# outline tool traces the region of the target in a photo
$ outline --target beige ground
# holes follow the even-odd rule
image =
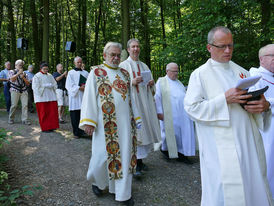
[[[0,127],[6,129],[13,137],[10,144],[5,146],[1,151],[7,154],[9,160],[6,166],[10,177],[9,182],[14,188],[26,185],[37,184],[42,186],[43,190],[36,192],[33,197],[27,197],[19,199],[18,204],[24,206],[28,205],[51,206],[55,205],[70,206],[74,206],[105,205],[103,206],[122,205],[114,201],[114,196],[110,194],[106,191],[103,197],[98,198],[92,193],[90,182],[86,181],[86,174],[90,157],[91,143],[91,139],[72,139],[71,128],[70,123],[62,125],[60,129],[53,133],[41,133],[36,112],[30,115],[32,125],[28,126],[20,124],[20,111],[18,111],[15,124],[11,125],[7,124],[7,115],[5,111],[1,109],[0,114]],[[158,150],[152,154],[144,161],[148,165],[149,170],[141,180],[133,180],[132,194],[135,201],[136,206],[146,205],[153,206],[194,206],[199,205],[201,192],[200,179],[199,162],[198,157],[193,157],[194,164],[189,166],[176,161],[166,161]],[[69,116],[65,119],[69,120]]]

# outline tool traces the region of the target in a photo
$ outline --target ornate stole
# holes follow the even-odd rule
[[[121,154],[120,150],[119,139],[117,128],[117,122],[116,113],[113,94],[112,93],[113,88],[118,92],[122,94],[122,97],[125,101],[127,91],[130,91],[130,81],[129,75],[127,71],[122,69],[120,70],[124,75],[124,76],[127,81],[126,83],[120,79],[119,75],[116,75],[116,79],[112,85],[105,69],[103,65],[99,65],[95,68],[93,68],[96,77],[96,81],[101,102],[101,106],[102,110],[104,127],[106,146],[106,150],[108,154],[107,161],[109,176],[110,180],[116,179],[120,179],[123,177],[122,168]],[[136,137],[136,127],[134,119],[130,99],[129,101],[130,105],[131,127],[132,148],[131,151],[131,160],[129,168],[129,172],[133,173],[137,164],[136,151],[137,138]],[[128,97],[130,98],[130,94]]]
[[[172,107],[170,97],[170,90],[169,83],[167,77],[163,77],[161,78],[160,79],[160,85],[162,96],[162,102],[164,113],[164,117],[165,133],[168,150],[169,156],[171,158],[178,158],[178,154],[176,140],[174,130],[173,122]]]

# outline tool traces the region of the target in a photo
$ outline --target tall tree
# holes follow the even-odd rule
[[[81,55],[83,59],[83,60],[86,64],[87,59],[86,42],[86,33],[87,17],[87,0],[82,0],[82,14],[81,31],[81,44],[82,46],[81,51]]]
[[[8,25],[9,31],[9,33],[8,31],[10,37],[11,51],[8,51],[8,52],[10,55],[10,60],[12,63],[12,68],[14,65],[15,60],[16,62],[16,34],[14,26],[14,19],[13,12],[13,8],[11,0],[7,0],[8,13],[9,23],[9,27]]]
[[[130,0],[122,0],[121,3],[121,10],[122,28],[122,45],[124,49],[127,48],[127,42],[130,38],[130,15],[129,11],[130,5]]]
[[[150,46],[149,27],[147,16],[148,16],[148,1],[144,0],[140,0],[141,14],[141,19],[143,26],[142,32],[144,36],[144,40],[145,40],[143,52],[145,53],[144,58],[145,56],[145,62],[148,66],[149,68],[151,67],[150,56]]]
[[[98,17],[96,18],[95,19],[95,38],[93,47],[92,64],[96,65],[97,63],[98,65],[99,59],[97,56],[97,47],[99,35],[99,28],[100,22],[102,11],[102,6],[103,0],[99,0],[99,6],[98,10],[99,11],[95,10],[95,17]]]
[[[49,60],[49,0],[43,0],[43,12],[44,16],[43,21],[43,41],[42,54],[42,60],[48,62]]]

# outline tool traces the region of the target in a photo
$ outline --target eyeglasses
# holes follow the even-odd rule
[[[266,54],[268,55],[264,55],[262,56],[267,56],[274,57],[274,54]]]
[[[121,58],[121,54],[110,53],[109,55],[112,59],[114,57]]]
[[[178,73],[178,71],[176,71],[168,70],[168,71],[176,73]]]
[[[227,48],[228,47],[230,49],[234,48],[234,44],[221,45],[209,44],[219,49],[223,49],[223,50]]]

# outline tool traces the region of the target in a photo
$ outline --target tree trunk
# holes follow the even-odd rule
[[[16,56],[16,34],[14,26],[13,8],[12,5],[11,0],[7,0],[8,13],[9,21],[9,27],[8,25],[10,37],[11,51],[9,49],[8,53],[10,53],[10,59],[12,67],[14,67],[14,62],[15,62],[17,57]]]
[[[127,42],[130,38],[130,16],[129,12],[130,4],[130,0],[122,0],[121,5],[121,10],[122,28],[122,43],[123,49],[126,49],[127,47]]]
[[[163,43],[163,49],[165,49],[167,47],[166,42],[165,26],[164,19],[164,4],[163,0],[160,0],[160,9],[161,23],[162,27]]]
[[[42,54],[42,60],[48,62],[49,60],[49,0],[43,0],[43,12],[44,16],[43,23],[43,41]]]
[[[60,8],[58,4],[58,0],[55,0],[56,11],[55,16],[55,34],[56,42],[55,59],[55,64],[54,66],[59,63],[60,63],[60,37],[61,29],[60,24],[61,10],[58,8]]]
[[[39,71],[39,64],[41,60],[41,50],[40,46],[39,33],[37,19],[36,10],[35,1],[30,1],[30,10],[32,22],[32,40],[34,48],[34,56],[35,68],[35,72]]]
[[[98,11],[98,15],[95,27],[95,37],[93,49],[93,53],[92,57],[93,59],[92,63],[93,65],[97,65],[99,63],[98,60],[99,60],[97,56],[97,46],[99,35],[99,29],[100,21],[102,10],[102,6],[103,0],[100,0],[99,10]]]
[[[86,43],[86,32],[87,16],[87,2],[86,0],[82,0],[82,20],[81,27],[82,25],[81,32],[81,55],[84,63],[85,62],[86,64],[87,60]]]
[[[148,2],[145,0],[140,0],[141,14],[141,19],[143,26],[143,35],[145,40],[144,47],[144,53],[145,62],[148,66],[149,68],[151,67],[150,56],[150,43],[149,30],[149,26],[147,18],[148,12]]]
[[[0,39],[2,39],[2,32],[3,34],[2,29],[3,14],[3,3],[4,2],[0,1]],[[4,46],[1,40],[0,43],[0,48],[4,48],[1,50],[3,51],[5,47]],[[2,60],[2,52],[0,52],[0,62],[4,62]]]
[[[70,4],[69,0],[67,0],[67,10],[69,22],[72,34],[73,40],[75,42],[76,42],[76,38],[75,33],[73,27],[73,25],[71,17],[70,8]]]

